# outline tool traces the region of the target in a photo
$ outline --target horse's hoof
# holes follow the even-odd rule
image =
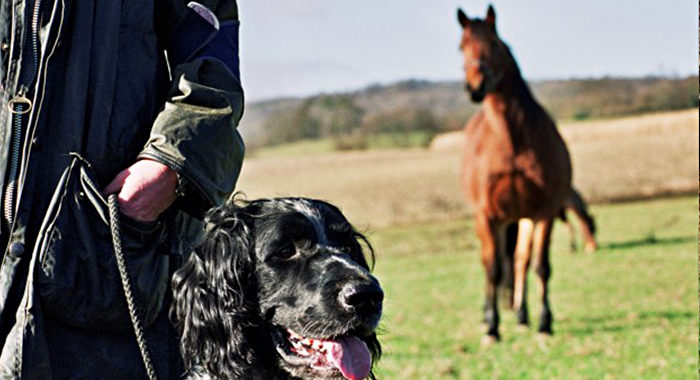
[[[589,253],[594,253],[597,249],[598,248],[597,243],[593,242],[591,243],[586,243],[584,249],[586,253],[591,254]]]
[[[538,334],[541,336],[546,337],[551,337],[553,334],[551,327],[540,327],[538,330]]]
[[[536,340],[541,344],[546,344],[551,341],[552,338],[552,334],[548,333],[538,332],[536,336]]]
[[[492,346],[500,341],[500,339],[498,336],[490,335],[486,335],[482,337],[481,344],[482,347],[488,347]]]

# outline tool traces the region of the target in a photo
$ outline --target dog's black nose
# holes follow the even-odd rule
[[[382,304],[384,297],[383,291],[376,281],[360,284],[346,284],[341,290],[339,296],[339,300],[342,306],[348,310],[366,315],[375,314],[381,312]]]

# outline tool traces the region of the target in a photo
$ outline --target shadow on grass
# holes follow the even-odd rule
[[[566,331],[574,335],[591,335],[603,332],[620,332],[633,329],[655,326],[660,319],[664,319],[670,322],[678,322],[695,318],[695,313],[689,311],[671,310],[665,311],[645,311],[637,313],[590,317],[584,317],[579,320],[586,326],[571,328]]]
[[[697,242],[697,236],[665,238],[656,238],[653,234],[642,239],[620,242],[613,242],[605,244],[601,244],[600,248],[608,250],[616,250],[640,247],[645,246],[655,246],[674,245],[692,242]]]

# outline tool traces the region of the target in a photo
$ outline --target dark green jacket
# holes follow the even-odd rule
[[[152,247],[148,258],[131,251],[130,255],[144,311],[153,358],[160,378],[176,378],[180,373],[176,340],[167,317],[169,274],[193,244],[201,227],[199,219],[205,210],[222,202],[233,192],[242,163],[244,146],[236,127],[243,113],[243,95],[237,68],[237,10],[235,0],[199,1],[217,14],[221,31],[206,33],[208,24],[192,27],[200,20],[186,7],[187,1],[170,0],[140,1],[116,0],[0,0],[0,190],[4,207],[0,237],[0,251],[4,252],[0,272],[0,378],[50,379],[55,378],[144,379],[145,373],[132,331],[123,325],[124,302],[114,295],[120,284],[114,276],[111,250],[102,249],[110,236],[90,232],[107,222],[99,192],[115,175],[141,158],[156,159],[176,170],[185,181],[184,196],[153,225],[137,225],[126,244]],[[98,300],[103,316],[82,318],[79,308],[95,309],[86,300]],[[75,249],[81,247],[66,267],[50,255]],[[53,275],[60,277],[77,279],[63,287],[50,283]],[[76,299],[83,303],[77,308],[69,307]]]

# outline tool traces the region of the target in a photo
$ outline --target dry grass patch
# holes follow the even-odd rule
[[[465,216],[468,212],[459,185],[461,131],[440,138],[444,141],[451,140],[452,144],[446,144],[440,149],[416,149],[331,153],[321,153],[305,157],[304,153],[269,155],[262,154],[245,160],[238,188],[250,198],[290,195],[314,197],[328,200],[340,206],[353,222],[361,228],[414,222],[452,219]],[[698,165],[698,110],[663,113],[609,120],[564,124],[560,129],[571,150],[574,169],[574,182],[588,200],[595,202],[636,198],[697,191]]]

